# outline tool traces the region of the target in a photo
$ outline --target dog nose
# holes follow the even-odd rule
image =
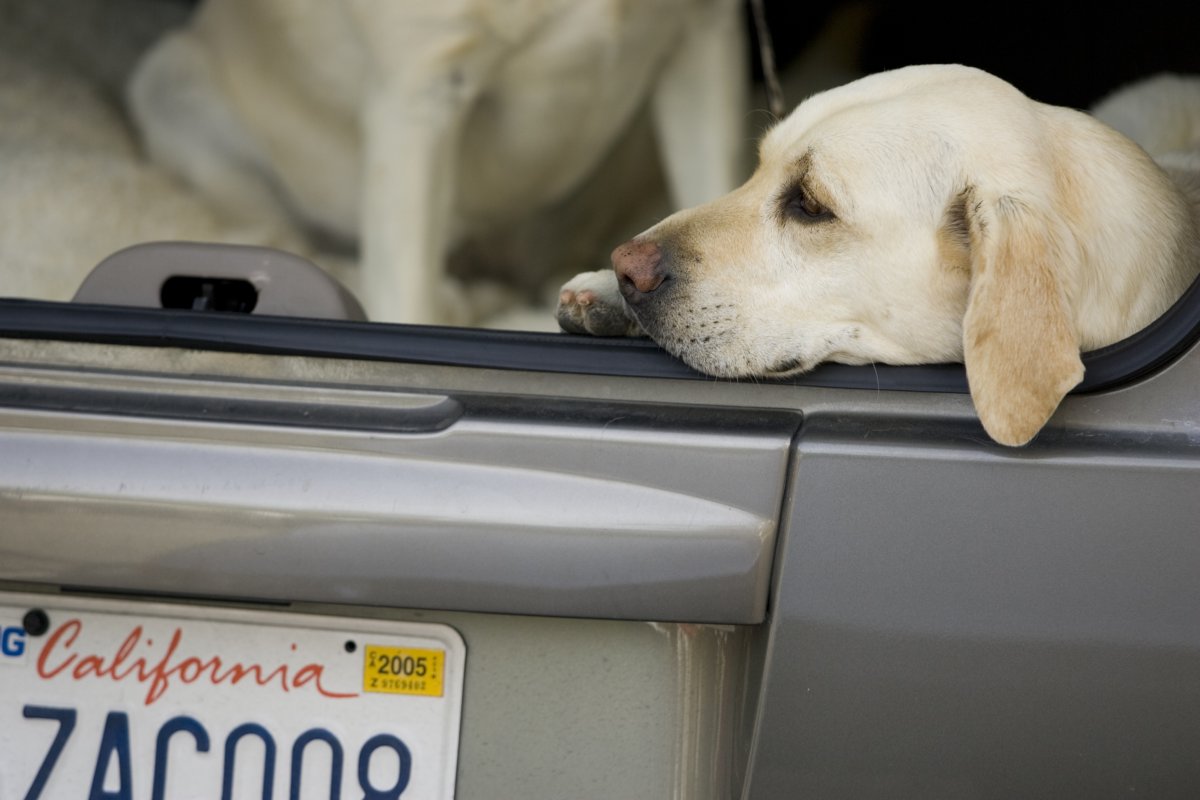
[[[633,239],[618,246],[613,252],[611,257],[621,293],[627,301],[635,303],[656,290],[669,277],[662,263],[662,252],[654,241]]]

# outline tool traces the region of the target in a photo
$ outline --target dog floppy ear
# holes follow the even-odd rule
[[[964,358],[972,400],[986,432],[999,443],[1017,447],[1031,440],[1054,412],[1065,394],[1083,378],[1079,340],[1057,272],[1073,255],[1072,243],[1063,235],[1065,226],[1050,213],[1036,210],[1013,196],[1001,196],[988,200],[969,190],[958,200],[969,241],[970,289],[963,324]]]

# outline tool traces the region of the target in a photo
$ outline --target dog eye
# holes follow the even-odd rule
[[[787,216],[805,222],[814,222],[834,218],[832,212],[826,207],[802,189],[796,189],[787,197],[784,207]]]

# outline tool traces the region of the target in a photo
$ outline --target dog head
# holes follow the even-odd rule
[[[1080,350],[1119,339],[1153,319],[1171,301],[1153,270],[1169,270],[1179,254],[1170,249],[1188,215],[1167,178],[1136,145],[1083,113],[1033,102],[1004,81],[970,67],[939,65],[912,67],[874,75],[808,99],[763,138],[758,169],[742,187],[712,203],[675,214],[615,250],[613,260],[624,301],[643,329],[662,346],[701,372],[723,377],[783,377],[803,372],[822,362],[908,364],[965,361],[973,401],[988,433],[1001,444],[1020,445],[1032,438],[1083,374]]]

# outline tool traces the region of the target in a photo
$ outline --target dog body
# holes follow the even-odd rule
[[[311,227],[360,246],[361,295],[374,319],[411,322],[468,321],[453,312],[464,300],[446,296],[445,267],[448,250],[471,235],[504,228],[565,197],[594,171],[651,97],[675,198],[682,207],[718,196],[738,183],[745,70],[740,10],[735,0],[516,0],[500,4],[474,0],[338,0],[205,0],[187,27],[168,36],[148,54],[129,84],[130,106],[150,152],[239,219],[299,218]]]
[[[1079,353],[1119,340],[1145,326],[1163,312],[1195,278],[1200,264],[1200,192],[1186,164],[1172,166],[1174,179],[1132,140],[1083,112],[1037,103],[995,76],[959,65],[926,65],[880,73],[811,97],[763,138],[758,169],[743,186],[721,199],[673,215],[613,252],[614,272],[583,274],[564,287],[558,318],[565,329],[614,334],[640,329],[696,369],[717,376],[789,377],[828,360],[851,364],[965,362],[974,402],[987,431],[1002,444],[1021,445],[1033,437],[1084,372]]]

